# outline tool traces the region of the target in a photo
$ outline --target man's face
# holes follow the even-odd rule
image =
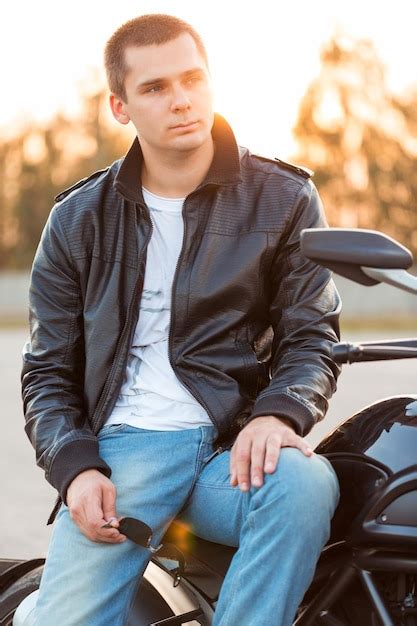
[[[133,122],[143,150],[147,144],[152,150],[163,151],[186,152],[195,150],[211,140],[211,130],[213,123],[213,115],[212,96],[207,66],[191,35],[184,33],[175,39],[160,45],[127,48],[125,52],[126,65],[128,69],[125,80],[127,103],[114,96],[110,97],[114,116],[122,123]]]

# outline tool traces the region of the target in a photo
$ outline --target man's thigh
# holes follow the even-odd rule
[[[327,459],[317,454],[307,458],[300,450],[293,448],[282,448],[277,468],[273,474],[264,474],[264,484],[259,488],[253,487],[247,492],[242,492],[239,488],[230,486],[230,451],[223,452],[208,462],[202,469],[186,506],[181,512],[179,519],[189,524],[195,534],[207,540],[235,547],[239,546],[242,528],[250,511],[269,501],[271,505],[269,510],[278,518],[289,520],[293,517],[299,519],[311,519],[314,514],[320,515],[324,514],[328,521],[334,512],[338,501],[339,493],[337,478],[333,469]]]
[[[188,429],[171,431],[160,431],[137,428],[127,425],[116,426],[101,430],[98,437],[100,455],[112,469],[111,480],[116,486],[116,509],[118,517],[132,516],[140,519],[149,525],[158,536],[167,522],[181,507],[190,493],[197,474],[201,452],[205,445],[205,432],[203,428]]]
[[[63,504],[55,522],[35,613],[36,623],[45,626],[60,623],[68,625],[99,626],[125,624],[127,612],[140,578],[150,558],[150,551],[129,541],[119,544],[95,543],[86,538],[71,519],[68,508]],[[181,431],[153,431],[122,425],[104,427],[98,436],[100,455],[112,469],[111,481],[116,485],[116,509],[118,517],[125,516],[136,517],[147,523],[154,531],[153,545],[157,545],[166,528],[181,508],[190,492],[197,473],[199,456],[204,442],[201,428]]]

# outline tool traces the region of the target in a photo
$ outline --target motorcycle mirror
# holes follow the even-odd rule
[[[385,277],[386,272],[368,271],[368,268],[379,270],[398,270],[402,271],[409,268],[413,262],[413,257],[410,251],[390,237],[377,231],[360,229],[326,228],[317,228],[313,229],[304,229],[301,233],[301,253],[306,257],[332,270],[338,274],[364,285],[373,285],[383,282],[388,282]]]

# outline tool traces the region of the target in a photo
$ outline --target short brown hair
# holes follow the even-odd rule
[[[208,66],[208,58],[204,44],[200,36],[190,24],[174,16],[163,14],[148,14],[133,19],[125,23],[115,31],[105,46],[104,61],[108,84],[111,92],[126,100],[125,80],[127,69],[125,62],[125,51],[127,47],[138,47],[150,45],[159,45],[175,39],[184,32],[190,34]]]

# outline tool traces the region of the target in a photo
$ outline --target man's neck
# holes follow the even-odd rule
[[[192,152],[186,153],[156,153],[147,146],[142,146],[143,157],[142,176],[142,185],[150,191],[158,195],[170,198],[185,197],[195,189],[205,178],[212,162],[214,151],[214,145],[212,140]]]

